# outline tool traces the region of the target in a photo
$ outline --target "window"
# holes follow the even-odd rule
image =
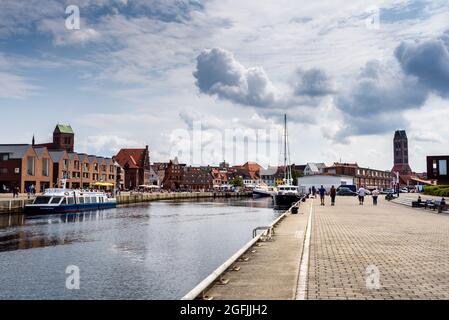
[[[35,157],[29,156],[31,157],[27,157],[27,174],[31,176],[34,176],[35,174]]]
[[[447,160],[439,160],[438,165],[439,170],[439,174],[440,176],[443,175],[447,175]]]
[[[39,196],[34,200],[33,204],[48,204],[51,198],[46,196]]]
[[[9,159],[9,155],[7,154],[0,154],[0,161],[8,161]]]
[[[80,166],[80,165],[79,161],[74,161],[74,168],[75,170],[79,170]]]
[[[84,197],[85,203],[90,203],[90,199],[91,198],[87,197],[85,199]]]
[[[437,168],[437,160],[433,160],[432,167],[433,175],[436,176],[438,171]]]
[[[0,168],[0,174],[8,174],[8,168]]]
[[[49,159],[47,158],[43,158],[42,161],[42,175],[46,177],[50,176],[49,175]]]
[[[74,198],[72,197],[67,197],[67,203],[70,204],[74,204]]]
[[[64,161],[64,170],[67,170],[68,166],[68,161],[66,158]]]
[[[78,200],[79,204],[84,204],[84,198],[83,197],[79,197]]]
[[[91,197],[91,203],[96,203],[97,201],[96,202],[96,197]]]
[[[94,171],[98,172],[98,163],[95,163],[94,166]]]
[[[110,172],[114,172],[114,166],[112,165],[110,165]]]
[[[104,173],[106,170],[106,165],[102,165],[101,168],[101,169]]]
[[[51,201],[51,204],[59,204],[62,198],[63,197],[53,197]]]

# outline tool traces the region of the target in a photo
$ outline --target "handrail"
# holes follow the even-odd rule
[[[271,229],[277,225],[287,214],[291,213],[291,207],[286,211],[274,221],[271,224],[268,229],[256,236],[246,244],[226,261],[216,269],[207,277],[202,281],[182,298],[181,300],[193,300],[202,294],[208,289],[209,289],[214,282],[219,279],[221,275],[247,251],[264,235]],[[291,206],[297,206],[302,200],[306,196],[303,196],[300,200]]]

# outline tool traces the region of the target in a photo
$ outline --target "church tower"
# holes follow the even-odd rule
[[[393,141],[394,153],[394,165],[392,171],[404,175],[404,174],[408,175],[412,173],[412,171],[409,165],[408,148],[408,139],[405,130],[396,130]]]
[[[74,150],[74,133],[70,125],[64,125],[58,124],[55,129],[53,133],[53,148],[56,149],[63,149],[67,151],[68,152],[73,152]]]

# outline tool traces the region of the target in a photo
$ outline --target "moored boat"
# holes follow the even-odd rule
[[[44,194],[36,197],[33,203],[25,206],[25,214],[37,214],[69,213],[84,211],[88,211],[115,208],[116,206],[116,199],[107,195],[105,192],[96,192],[58,188],[51,189],[47,189]]]
[[[284,115],[284,180],[284,184],[277,186],[277,192],[273,195],[274,207],[276,209],[289,209],[294,203],[298,202],[301,198],[301,194],[298,187],[293,184],[293,178],[291,169],[288,144],[287,123],[287,117],[288,116]]]

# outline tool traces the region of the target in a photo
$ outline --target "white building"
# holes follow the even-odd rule
[[[314,175],[321,174],[323,173],[324,169],[327,166],[323,163],[307,163],[307,164],[304,170],[304,176]]]
[[[337,188],[342,185],[353,185],[354,181],[353,177],[349,176],[337,175],[328,175],[317,174],[313,175],[305,176],[298,178],[298,186],[302,192],[308,192],[314,185],[317,190],[323,185],[328,192],[333,185],[336,189]]]

